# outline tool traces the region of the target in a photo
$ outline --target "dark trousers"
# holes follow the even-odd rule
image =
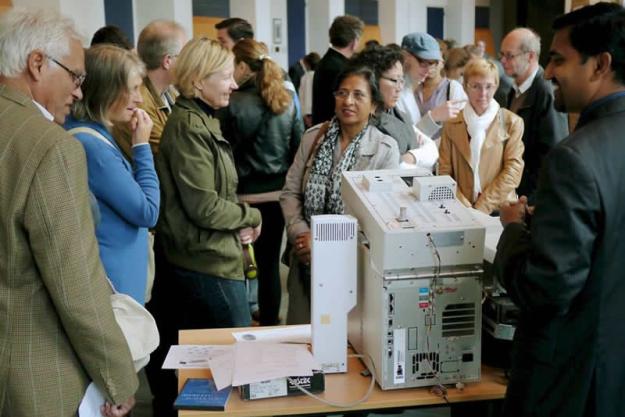
[[[147,307],[156,320],[160,335],[160,346],[152,353],[150,362],[146,368],[146,373],[154,399],[153,400],[153,417],[174,417],[178,414],[173,408],[173,403],[177,395],[177,379],[173,370],[163,370],[161,367],[171,345],[178,344],[178,330],[185,329],[236,327],[247,327],[252,323],[246,299],[245,282],[241,280],[231,280],[191,271],[171,265],[166,260],[157,234],[155,246],[156,272],[152,298]]]
[[[172,288],[175,283],[172,275],[171,266],[166,260],[158,234],[156,234],[154,246],[155,256],[155,277],[152,292],[152,299],[145,306],[155,318],[160,336],[160,343],[156,350],[151,354],[150,361],[146,367],[146,374],[153,397],[153,417],[177,417],[177,412],[173,408],[173,403],[177,395],[177,378],[173,370],[166,370],[160,369],[171,345],[178,344],[178,334],[173,314],[177,307],[172,298]]]
[[[279,202],[269,202],[250,205],[260,210],[262,217],[262,231],[260,236],[254,244],[254,248],[258,269],[258,298],[260,318],[260,325],[274,325],[279,324],[279,313],[281,298],[281,288],[279,267],[280,263],[280,250],[284,227],[284,219]]]

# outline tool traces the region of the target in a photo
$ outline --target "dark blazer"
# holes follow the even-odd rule
[[[0,84],[0,415],[15,417],[74,417],[89,382],[94,381],[108,399],[116,403],[125,401],[136,392],[138,382],[127,343],[114,317],[110,300],[111,290],[100,262],[90,207],[85,153],[81,144],[59,126],[45,119],[30,97]]]
[[[530,230],[524,225],[517,223],[506,226],[499,241],[495,264],[495,272],[521,311],[513,345],[512,372],[503,416],[560,416],[573,417],[585,415],[612,417],[625,416],[625,359],[623,355],[625,312],[625,282],[622,263],[625,258],[625,241],[622,237],[625,220],[625,145],[625,97],[621,96],[598,105],[582,114],[575,132],[554,148],[545,159],[536,195],[536,204]]]
[[[550,81],[545,80],[543,68],[539,68],[534,80],[526,93],[526,97],[522,106],[516,113],[524,120],[525,129],[522,140],[525,146],[524,160],[525,165],[520,185],[517,189],[518,194],[527,196],[533,204],[534,195],[537,185],[539,172],[544,158],[551,148],[569,134],[567,114],[556,111],[553,104],[553,87]],[[514,89],[510,89],[507,108],[509,108],[515,94]]]
[[[335,50],[330,48],[320,61],[315,71],[313,83],[312,120],[313,126],[331,119],[335,113],[335,101],[333,95],[336,86],[335,84],[338,76],[347,66],[348,60],[345,56]]]
[[[302,76],[306,73],[306,69],[302,63],[300,59],[289,68],[288,73],[289,77],[293,83],[296,92],[299,92],[300,83]]]

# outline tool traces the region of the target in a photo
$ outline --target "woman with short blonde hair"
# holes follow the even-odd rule
[[[470,101],[459,115],[444,124],[439,153],[439,175],[449,175],[457,181],[457,198],[465,205],[490,214],[496,212],[502,204],[508,201],[516,201],[516,189],[520,182],[524,164],[523,157],[524,146],[522,140],[524,127],[522,119],[510,111],[501,108],[493,98],[499,82],[497,67],[490,61],[480,58],[473,58],[465,67],[464,84]]]
[[[155,282],[154,297],[167,300],[167,322],[175,329],[238,327],[249,326],[251,322],[246,296],[243,267],[242,244],[255,240],[260,233],[261,216],[259,212],[245,203],[240,203],[236,194],[238,180],[230,145],[222,135],[219,121],[214,115],[218,109],[228,106],[231,93],[238,87],[233,78],[234,60],[232,53],[215,41],[204,38],[196,38],[187,43],[180,52],[175,68],[176,84],[181,93],[172,109],[162,134],[157,163],[162,189],[161,217],[157,229],[159,243],[170,266],[171,284]],[[176,343],[174,331],[170,341],[170,332],[163,333],[162,344]]]
[[[108,276],[118,291],[130,295],[141,304],[145,301],[148,267],[148,229],[155,226],[159,215],[160,195],[159,185],[148,140],[153,123],[147,114],[138,107],[142,102],[140,88],[145,71],[144,65],[134,53],[112,45],[102,44],[88,49],[85,54],[85,65],[88,75],[82,86],[83,99],[74,103],[71,115],[65,123],[66,129],[78,139],[84,147],[87,159],[89,187],[96,199],[100,217],[96,230],[101,259]],[[132,165],[124,156],[111,133],[113,124],[128,126],[132,136]]]
[[[495,86],[499,86],[499,72],[496,65],[491,61],[486,59],[478,58],[473,58],[467,62],[464,68],[464,81],[465,91],[467,88],[467,82],[469,78],[474,77],[491,78]]]
[[[224,47],[218,48],[218,42],[205,37],[193,39],[182,49],[177,59],[174,71],[176,80],[175,85],[181,95],[187,98],[199,97],[199,90],[195,88],[195,83],[200,80],[207,78],[212,74],[223,70],[232,63],[232,53]]]

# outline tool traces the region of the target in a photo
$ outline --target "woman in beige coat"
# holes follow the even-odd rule
[[[288,240],[293,248],[288,254],[290,269],[288,278],[289,304],[287,319],[288,324],[310,323],[310,216],[321,214],[343,214],[343,204],[340,192],[341,176],[342,171],[355,171],[398,168],[400,156],[396,140],[382,133],[369,122],[370,117],[383,102],[373,71],[365,66],[347,70],[340,75],[337,81],[338,87],[334,93],[336,100],[334,118],[325,124],[312,127],[304,134],[293,163],[289,169],[280,202],[285,219]]]
[[[497,67],[492,62],[482,59],[473,59],[465,67],[464,84],[470,101],[463,111],[444,125],[439,152],[439,175],[450,175],[457,183],[457,198],[468,207],[473,207],[488,214],[498,210],[503,203],[509,200],[516,200],[515,190],[521,179],[524,163],[522,158],[524,149],[522,137],[524,127],[522,119],[506,109],[501,109],[493,97],[499,82]]]

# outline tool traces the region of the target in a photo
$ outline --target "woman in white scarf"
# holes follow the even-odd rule
[[[438,175],[451,175],[457,183],[457,198],[464,204],[490,214],[499,209],[502,204],[509,200],[516,200],[515,188],[519,185],[524,165],[523,156],[524,146],[522,141],[523,127],[522,119],[506,109],[501,109],[493,97],[498,85],[499,80],[497,68],[494,63],[483,59],[472,59],[465,68],[464,85],[470,102],[459,115],[445,124],[441,139]]]

